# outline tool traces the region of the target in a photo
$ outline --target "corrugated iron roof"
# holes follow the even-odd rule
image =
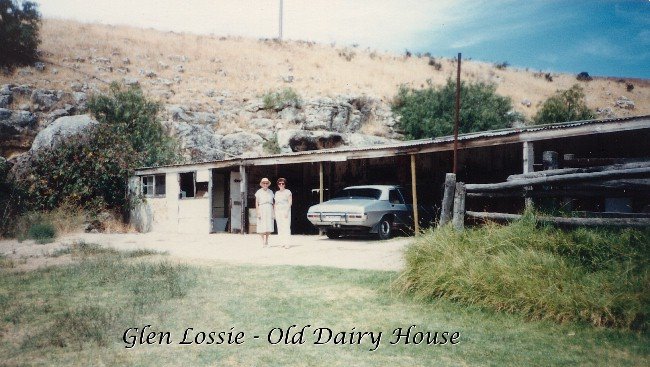
[[[340,153],[366,151],[375,151],[387,149],[401,148],[420,147],[453,142],[454,136],[442,136],[444,137],[431,138],[406,141],[388,144],[358,147],[345,147],[286,153],[259,156],[255,157],[240,157],[167,165],[147,167],[141,168],[137,170],[143,170],[155,168],[174,167],[189,165],[197,165],[221,162],[229,162],[238,161],[243,162],[271,158],[291,157],[332,153]],[[639,116],[593,120],[585,120],[551,124],[539,125],[515,128],[510,128],[462,134],[458,136],[459,141],[464,141],[495,137],[500,137],[530,132],[549,130],[562,130],[585,125],[596,124],[620,122],[627,122],[650,118],[650,115]],[[650,129],[650,122],[648,126]]]

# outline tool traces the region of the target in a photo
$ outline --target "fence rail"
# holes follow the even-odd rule
[[[439,225],[445,225],[451,221],[454,228],[460,230],[464,228],[465,217],[494,220],[510,221],[522,218],[519,214],[467,211],[465,207],[466,197],[498,198],[507,197],[553,197],[564,198],[568,197],[619,196],[628,196],[631,192],[623,193],[623,190],[650,194],[650,161],[582,168],[555,169],[509,176],[506,182],[483,184],[465,184],[457,181],[455,174],[447,174],[442,205],[442,212]],[[605,216],[587,217],[565,217],[543,216],[537,218],[539,221],[569,226],[610,226],[643,227],[650,226],[650,219],[647,214],[636,215],[628,213],[617,216],[611,212]],[[537,186],[545,186],[543,191],[533,191]],[[566,186],[560,189],[547,186]]]

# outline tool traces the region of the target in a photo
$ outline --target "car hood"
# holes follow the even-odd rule
[[[319,204],[313,206],[309,208],[309,212],[362,212],[366,207],[378,202],[378,200],[370,199],[343,199],[341,200],[332,200]]]

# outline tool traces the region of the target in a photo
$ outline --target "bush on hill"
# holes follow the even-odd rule
[[[579,85],[575,84],[569,90],[559,90],[545,101],[542,106],[533,119],[536,124],[542,124],[594,119],[595,113],[586,106],[584,90]]]
[[[401,86],[391,108],[399,119],[399,124],[408,139],[431,138],[453,134],[455,114],[455,82],[449,79],[445,85],[437,88],[431,85],[424,89],[412,89]],[[466,133],[511,127],[513,122],[524,119],[520,114],[512,112],[512,103],[510,98],[496,94],[496,86],[492,84],[480,83],[469,83],[461,82],[461,104],[459,133]]]

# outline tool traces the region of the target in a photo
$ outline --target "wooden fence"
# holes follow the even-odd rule
[[[451,221],[454,228],[460,230],[464,228],[465,217],[487,220],[509,221],[518,219],[522,215],[505,213],[466,211],[466,197],[498,198],[509,197],[537,198],[542,197],[601,196],[609,192],[633,189],[648,193],[650,189],[650,161],[637,162],[593,167],[556,169],[509,176],[506,182],[483,184],[468,184],[457,182],[454,174],[447,173],[439,225],[445,225]],[[545,216],[537,217],[538,221],[571,226],[616,226],[639,227],[650,226],[650,213],[591,213],[592,217],[559,217]],[[543,190],[535,190],[542,186]]]

